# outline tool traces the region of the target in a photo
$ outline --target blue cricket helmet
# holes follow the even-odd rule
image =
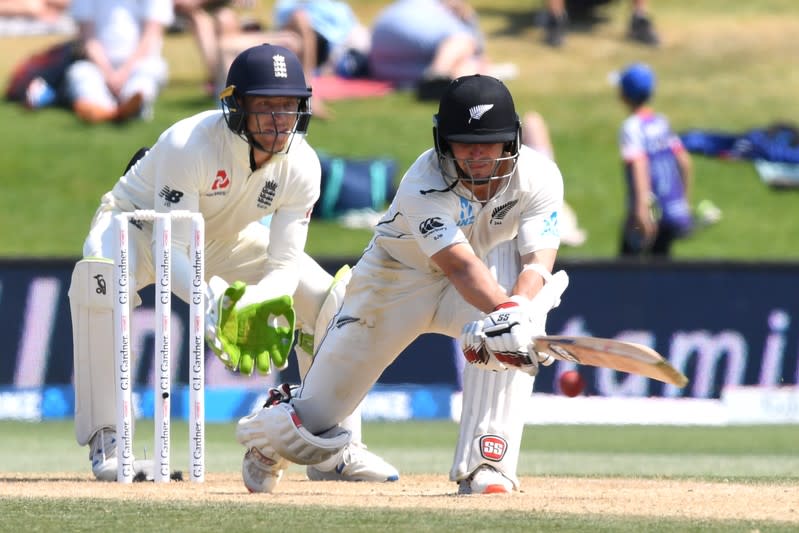
[[[307,131],[311,115],[310,99],[312,91],[306,82],[302,66],[296,55],[287,48],[269,44],[262,44],[244,50],[234,60],[229,68],[225,88],[220,94],[223,111],[229,128],[238,135],[246,135],[246,113],[243,103],[244,96],[287,96],[299,98],[299,102],[295,132],[305,134]]]

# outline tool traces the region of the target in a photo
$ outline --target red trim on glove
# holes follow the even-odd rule
[[[494,308],[492,312],[495,311],[512,307],[518,307],[519,305],[517,302],[510,300],[509,301],[501,303]]]

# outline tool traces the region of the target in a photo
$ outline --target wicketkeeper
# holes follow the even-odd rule
[[[350,442],[351,435],[339,424],[356,408],[384,370],[420,333],[433,332],[460,338],[468,364],[465,369],[460,433],[449,478],[458,483],[460,493],[509,493],[520,487],[516,473],[525,414],[539,362],[529,347],[532,337],[544,334],[547,312],[558,304],[569,280],[564,271],[551,275],[559,245],[558,216],[563,197],[563,181],[555,162],[521,144],[520,123],[511,95],[503,83],[491,77],[476,75],[454,79],[441,99],[433,130],[434,147],[421,155],[405,174],[390,208],[378,225],[367,249],[355,267],[341,307],[331,323],[299,391],[239,421],[236,437],[246,450],[243,462],[243,480],[249,491],[273,492],[289,461],[306,465],[336,454]]]
[[[340,301],[347,272],[334,279],[304,252],[311,211],[320,194],[320,165],[317,155],[304,138],[311,118],[311,93],[296,55],[284,48],[265,44],[245,50],[232,62],[221,98],[222,111],[203,111],[168,128],[148,151],[140,151],[111,191],[103,196],[83,248],[83,259],[76,264],[69,293],[73,323],[76,437],[79,445],[89,445],[93,473],[100,481],[117,479],[112,279],[115,236],[112,221],[115,214],[137,210],[187,210],[203,214],[206,230],[207,315],[206,319],[208,343],[230,369],[249,375],[255,370],[264,375],[274,368],[285,368],[297,326],[307,334],[299,345],[301,373],[307,370],[313,350],[313,332],[324,330]],[[336,454],[307,468],[311,479],[386,481],[398,479],[397,470],[360,444],[360,419],[357,414],[347,420],[356,437]],[[152,222],[131,220],[129,260],[131,294],[154,282]],[[194,267],[188,253],[191,223],[177,220],[173,223],[172,274],[174,294],[188,302]],[[137,472],[151,477],[152,462],[136,461]],[[259,223],[265,215],[272,215],[270,229]]]

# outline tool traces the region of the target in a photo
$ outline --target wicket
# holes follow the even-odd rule
[[[155,281],[155,318],[154,437],[154,482],[170,482],[170,470],[171,346],[170,332],[171,320],[172,268],[171,245],[172,221],[189,219],[191,223],[190,261],[193,273],[190,298],[189,373],[189,477],[192,482],[203,482],[205,473],[205,430],[204,385],[205,381],[204,300],[204,253],[205,239],[204,220],[201,214],[187,211],[175,211],[160,213],[150,210],[139,210],[115,215],[114,222],[117,236],[114,279],[115,289],[114,311],[115,329],[117,412],[117,451],[118,465],[117,482],[130,484],[134,478],[133,457],[133,412],[131,396],[133,381],[131,377],[130,314],[131,288],[129,282],[129,225],[131,221],[153,221]]]

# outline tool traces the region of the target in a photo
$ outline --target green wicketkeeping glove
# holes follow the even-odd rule
[[[279,369],[286,368],[288,355],[294,342],[295,316],[292,297],[287,295],[237,308],[236,304],[240,301],[247,287],[244,282],[236,281],[227,288],[218,304],[218,319],[215,330],[216,337],[221,345],[221,350],[213,342],[211,346],[228,368],[250,376],[256,367],[261,374],[269,374],[272,364]],[[280,316],[285,320],[282,326],[279,322]]]

